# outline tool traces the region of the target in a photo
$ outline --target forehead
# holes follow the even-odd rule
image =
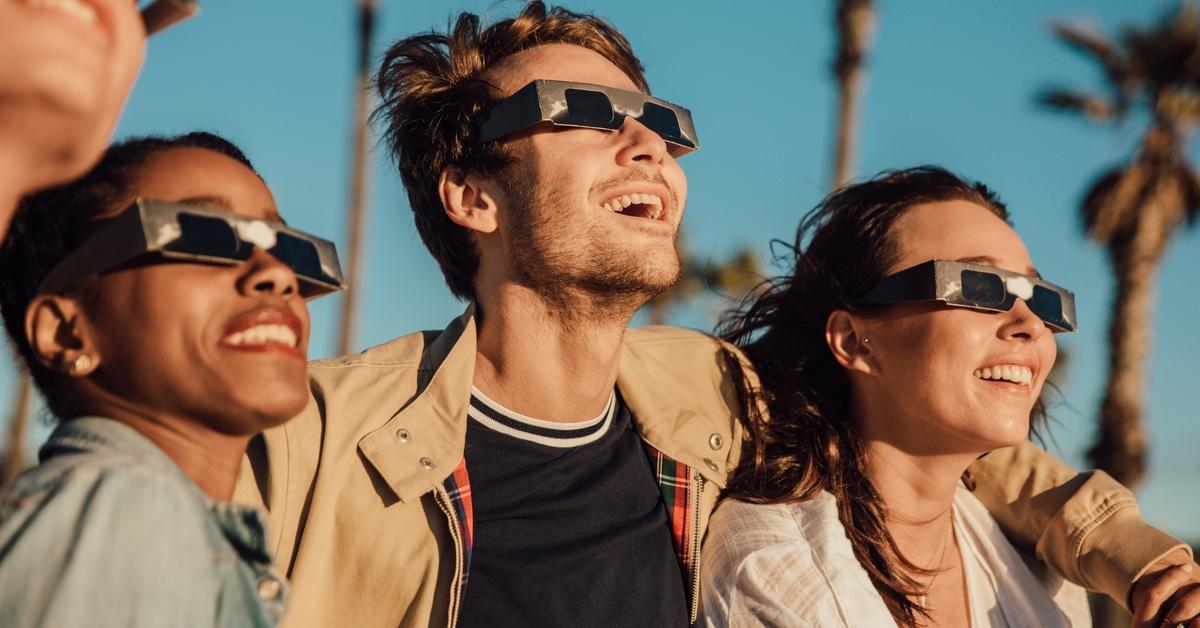
[[[501,60],[487,72],[486,77],[493,82],[503,95],[508,96],[535,79],[555,80],[590,83],[632,91],[639,91],[637,85],[613,63],[595,51],[578,45],[556,43],[537,46],[516,53]]]
[[[898,258],[890,273],[933,259],[959,260],[969,258],[992,258],[999,267],[1021,273],[1031,272],[1033,264],[1021,237],[1002,219],[986,208],[968,201],[955,200],[916,205],[904,212],[892,227],[898,248]]]
[[[193,147],[177,147],[158,152],[151,156],[139,170],[131,190],[133,196],[159,201],[193,203],[258,218],[278,220],[279,216],[272,194],[261,178],[239,161],[216,151]]]

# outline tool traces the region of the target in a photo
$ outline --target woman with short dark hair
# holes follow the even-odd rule
[[[258,510],[229,502],[245,449],[252,435],[288,420],[307,404],[306,359],[309,318],[304,299],[340,288],[342,280],[330,243],[283,226],[270,191],[238,148],[213,134],[195,133],[179,137],[134,139],[112,146],[94,169],[78,181],[24,198],[0,251],[0,310],[9,336],[59,423],[40,453],[41,462],[0,492],[0,626],[269,626],[277,624],[285,606],[286,581],[271,564],[264,519]]]

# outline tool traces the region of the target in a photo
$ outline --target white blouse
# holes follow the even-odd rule
[[[721,504],[712,516],[703,548],[700,626],[853,627],[897,626],[855,555],[838,516],[834,496],[824,492],[810,501],[760,506],[731,500]],[[1011,545],[979,500],[960,486],[954,502],[954,518],[966,580],[972,627],[1021,627],[1031,626],[1083,628],[1091,625],[1085,590],[1047,571],[1040,563],[1029,561]]]

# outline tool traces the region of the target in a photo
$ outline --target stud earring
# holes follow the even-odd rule
[[[71,363],[69,369],[69,373],[73,375],[84,375],[91,371],[92,364],[92,360],[88,354],[80,354]]]
[[[871,344],[871,340],[869,337],[865,337],[865,335],[863,339],[863,344],[866,345],[867,345]]]

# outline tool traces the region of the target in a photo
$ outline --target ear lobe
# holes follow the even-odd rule
[[[848,370],[870,374],[877,372],[877,364],[872,353],[872,346],[866,335],[863,323],[845,310],[836,310],[829,315],[826,326],[826,338],[827,344],[836,361]]]
[[[100,361],[99,352],[92,341],[85,314],[74,299],[57,295],[36,295],[26,310],[25,323],[25,332],[34,356],[43,367],[76,376],[85,376],[93,372]]]
[[[491,181],[475,175],[466,173],[458,167],[448,167],[442,172],[439,182],[439,194],[446,214],[452,222],[476,232],[487,233],[494,232],[498,227],[496,202],[490,190]]]

